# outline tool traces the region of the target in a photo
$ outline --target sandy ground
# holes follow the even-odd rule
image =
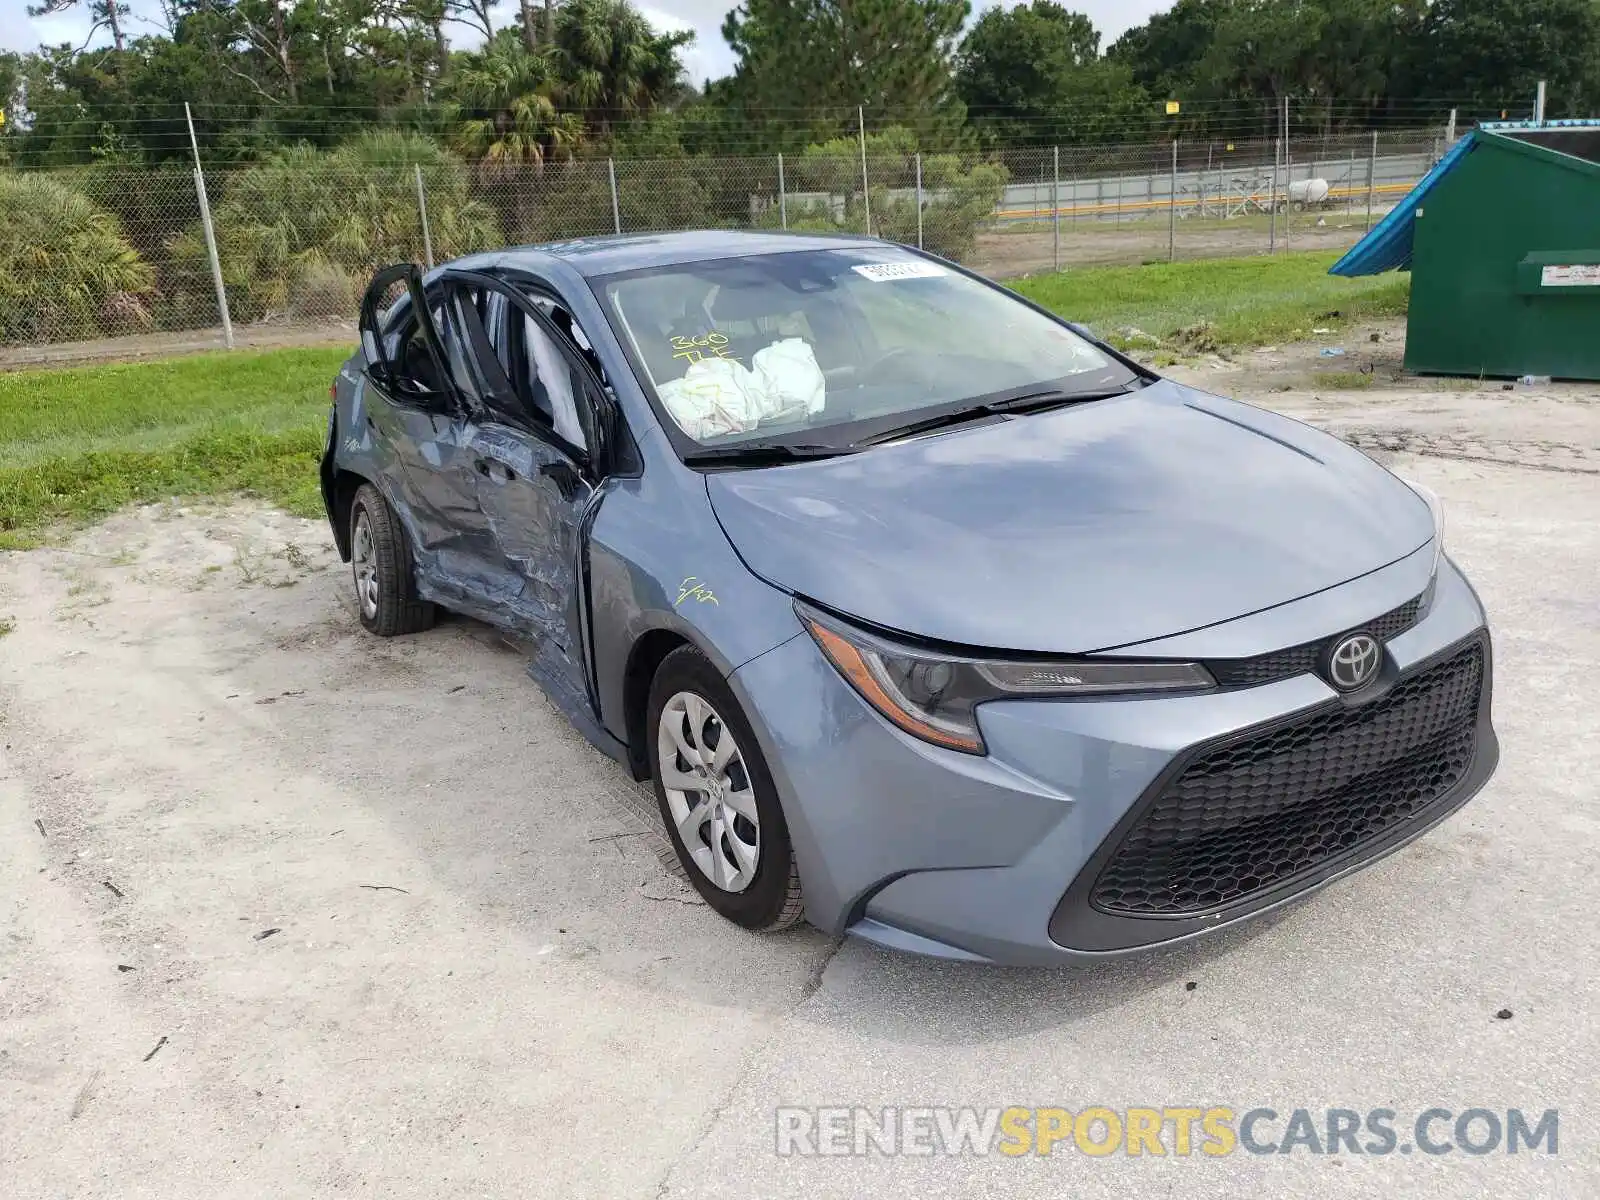
[[[1600,1191],[1595,1004],[1599,975],[1595,712],[1600,711],[1600,390],[1398,387],[1328,392],[1314,347],[1201,363],[1180,373],[1217,390],[1235,389],[1348,434],[1445,496],[1452,550],[1480,587],[1495,625],[1502,768],[1483,795],[1424,841],[1275,918],[1187,948],[1074,972],[986,970],[901,957],[806,930],[773,939],[746,935],[715,918],[663,864],[649,799],[564,725],[523,672],[523,654],[483,626],[455,619],[421,636],[382,642],[360,632],[325,528],[248,504],[142,507],[49,549],[0,556],[0,849],[0,1195],[31,1197],[511,1197],[1244,1196],[1590,1197]],[[773,1154],[775,1105],[1264,1105],[1561,1110],[1559,1155],[1138,1158],[780,1159]]]

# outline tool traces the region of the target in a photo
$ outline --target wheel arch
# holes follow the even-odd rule
[[[627,750],[627,764],[635,780],[643,781],[652,777],[648,751],[649,739],[646,723],[650,688],[661,662],[674,650],[684,646],[690,646],[705,653],[696,643],[677,629],[656,627],[645,631],[635,641],[630,649],[623,675],[624,740]]]
[[[382,490],[374,481],[359,473],[343,468],[334,468],[329,479],[328,512],[330,524],[341,561],[349,562],[352,554],[350,524],[351,511],[357,491],[365,484],[372,484],[382,495]]]

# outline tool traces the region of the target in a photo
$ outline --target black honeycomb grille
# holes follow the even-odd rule
[[[1205,664],[1221,687],[1243,687],[1260,685],[1315,671],[1322,652],[1332,639],[1325,639],[1250,658],[1212,661]],[[1399,635],[1416,624],[1422,603],[1421,595],[1360,627],[1374,634],[1382,642]]]
[[[1101,911],[1144,916],[1180,916],[1227,905],[1282,883],[1415,817],[1452,789],[1464,777],[1474,756],[1478,708],[1484,673],[1484,649],[1477,644],[1400,682],[1383,698],[1357,708],[1329,707],[1309,718],[1203,754],[1170,782],[1124,837],[1093,886],[1091,901]]]

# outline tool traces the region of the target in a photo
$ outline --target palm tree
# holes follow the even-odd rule
[[[270,313],[292,312],[307,316],[351,315],[367,278],[376,267],[399,261],[419,261],[425,243],[414,183],[417,167],[425,175],[430,240],[437,257],[446,259],[496,244],[502,237],[493,209],[468,195],[468,171],[429,137],[395,130],[371,130],[327,152],[303,143],[283,148],[261,161],[236,171],[227,180],[214,214],[218,251],[235,319],[253,320]],[[169,247],[180,299],[194,297],[197,307],[207,303],[211,284],[202,232],[192,227],[173,239]]]
[[[583,136],[582,120],[577,115],[559,110],[561,90],[549,55],[543,48],[531,51],[513,29],[502,30],[478,52],[462,56],[451,83],[452,97],[460,112],[470,114],[458,121],[452,140],[461,153],[480,164],[486,174],[495,174],[529,164],[541,170],[547,161],[570,157]]]
[[[64,180],[43,172],[0,171],[0,227],[7,231],[0,239],[0,343],[30,343],[135,332],[149,325],[148,307],[156,289],[153,269],[124,237],[117,219]]]
[[[559,8],[554,33],[554,50],[566,97],[582,110],[591,125],[606,133],[616,118],[636,113],[677,98],[683,87],[677,50],[694,38],[689,32],[657,34],[629,0],[569,0]]]

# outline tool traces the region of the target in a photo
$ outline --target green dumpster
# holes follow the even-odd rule
[[[1600,125],[1599,121],[1485,124],[1453,147],[1419,186],[1332,269],[1333,274],[1355,276],[1398,268],[1412,271],[1405,366],[1419,373],[1484,377],[1548,376],[1570,379],[1600,380]]]

